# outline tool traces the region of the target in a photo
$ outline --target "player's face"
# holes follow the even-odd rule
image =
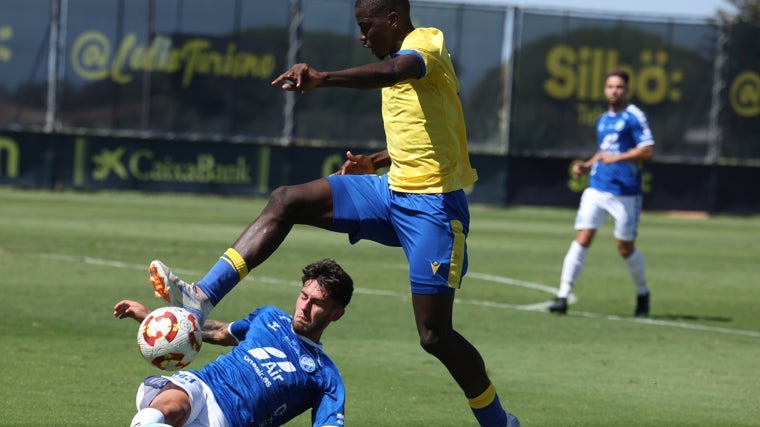
[[[626,103],[627,90],[627,86],[625,82],[621,77],[615,76],[611,76],[606,79],[604,91],[606,99],[611,106],[616,107],[620,106]]]
[[[343,314],[344,310],[341,306],[329,298],[324,289],[319,285],[317,281],[312,279],[306,281],[301,290],[301,292],[297,301],[292,323],[293,330],[297,333],[310,339],[313,341],[318,342],[324,329],[333,321],[338,319]]]
[[[392,26],[398,17],[394,12],[389,13],[384,11],[372,10],[366,3],[355,8],[355,18],[360,30],[359,38],[365,48],[369,48],[378,59],[382,59],[395,52]]]

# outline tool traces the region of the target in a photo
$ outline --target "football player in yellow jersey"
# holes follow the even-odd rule
[[[196,285],[177,278],[160,260],[150,264],[151,279],[158,294],[172,304],[192,309],[202,318],[251,270],[267,259],[279,246],[295,224],[304,224],[348,234],[351,244],[363,239],[403,248],[409,262],[412,302],[421,346],[443,363],[464,393],[480,425],[492,427],[519,426],[518,418],[503,409],[496,391],[487,374],[484,361],[475,347],[452,328],[454,294],[467,270],[466,238],[469,230],[469,208],[463,188],[478,180],[469,160],[464,119],[459,96],[459,83],[441,31],[434,28],[415,28],[411,22],[409,0],[356,0],[355,17],[360,30],[360,42],[382,61],[339,71],[320,71],[305,63],[297,64],[276,78],[271,84],[285,90],[306,93],[321,87],[340,87],[382,90],[382,110],[388,149],[369,155],[356,155],[349,151],[341,169],[331,176],[299,185],[279,187],[273,191],[266,207]],[[377,176],[374,171],[388,165],[388,174]]]

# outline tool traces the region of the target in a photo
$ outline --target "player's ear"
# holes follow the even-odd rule
[[[331,317],[331,321],[333,321],[333,322],[338,320],[343,316],[345,312],[345,308],[338,306],[333,310]]]

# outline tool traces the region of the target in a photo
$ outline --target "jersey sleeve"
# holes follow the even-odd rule
[[[245,318],[232,322],[229,326],[229,331],[239,342],[245,339],[247,333],[249,329],[251,322],[259,315],[262,310],[262,307],[249,314],[246,318]]]
[[[639,112],[638,114],[633,114],[630,122],[632,135],[637,146],[641,146],[654,145],[654,139],[646,117],[644,114]]]
[[[443,38],[443,34],[440,30],[433,28],[422,28],[414,31],[405,38],[400,49],[395,55],[415,55],[421,61],[422,70],[418,79],[425,77],[436,64],[442,54]]]
[[[323,392],[314,404],[312,412],[313,427],[342,427],[345,423],[345,388],[340,374],[337,368],[330,362],[324,373]]]
[[[414,55],[419,61],[421,66],[421,70],[420,74],[417,79],[423,78],[427,73],[427,64],[425,60],[420,52],[410,49],[404,49],[406,50],[401,50],[396,53],[396,56],[405,55]]]

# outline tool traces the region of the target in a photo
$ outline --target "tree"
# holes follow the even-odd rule
[[[740,22],[760,24],[760,0],[726,0],[733,5],[737,12],[733,13],[721,8],[717,9],[718,20],[723,23],[735,23]]]

